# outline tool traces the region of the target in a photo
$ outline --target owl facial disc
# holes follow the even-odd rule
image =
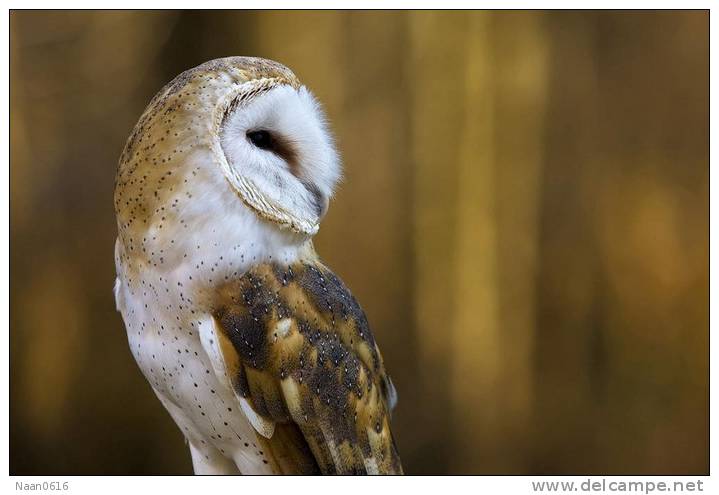
[[[219,165],[228,181],[244,203],[263,218],[298,233],[311,236],[317,232],[339,174],[339,160],[318,103],[306,88],[290,85],[277,78],[260,78],[239,85],[219,102],[215,114],[213,135],[217,137],[213,147]]]

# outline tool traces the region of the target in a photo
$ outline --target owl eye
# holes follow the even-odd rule
[[[248,131],[246,133],[247,138],[255,147],[272,153],[284,160],[291,173],[297,176],[298,170],[298,163],[296,150],[290,141],[285,138],[280,134],[274,134],[269,131],[260,129]]]
[[[274,149],[274,141],[272,136],[269,131],[263,130],[258,130],[254,131],[247,131],[247,137],[253,145],[261,149],[271,151]]]

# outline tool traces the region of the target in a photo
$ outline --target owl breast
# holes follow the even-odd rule
[[[117,279],[115,289],[116,302],[125,322],[130,347],[135,360],[153,389],[189,441],[212,463],[217,455],[233,459],[242,472],[270,473],[272,469],[255,431],[242,412],[222,370],[213,369],[213,361],[207,354],[201,340],[209,330],[211,319],[210,308],[211,287],[245,272],[255,262],[274,259],[293,259],[300,255],[277,246],[227,235],[232,229],[224,229],[225,235],[204,235],[198,232],[188,250],[180,256],[182,261],[173,269],[150,265],[140,257],[128,255],[120,243],[116,247]],[[260,223],[254,238],[263,238],[262,227]]]

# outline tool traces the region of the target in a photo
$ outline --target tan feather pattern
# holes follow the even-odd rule
[[[317,261],[305,261],[290,265],[262,264],[219,288],[214,313],[220,345],[232,386],[258,416],[260,433],[268,437],[265,442],[281,472],[309,473],[318,470],[323,473],[402,474],[402,468],[390,429],[389,404],[392,386],[384,370],[382,359],[362,310],[347,288],[332,272]]]

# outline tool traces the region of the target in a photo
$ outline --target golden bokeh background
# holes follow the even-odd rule
[[[12,11],[11,15],[11,287],[10,473],[15,474],[190,474],[192,465],[182,437],[135,366],[112,294],[115,227],[112,193],[116,163],[127,136],[153,94],[178,73],[209,59],[233,54],[273,58],[291,67],[324,103],[344,159],[346,176],[315,242],[320,253],[352,289],[366,311],[400,395],[393,426],[406,471],[411,474],[584,474],[595,473],[708,474],[708,290],[709,12],[336,12]]]

